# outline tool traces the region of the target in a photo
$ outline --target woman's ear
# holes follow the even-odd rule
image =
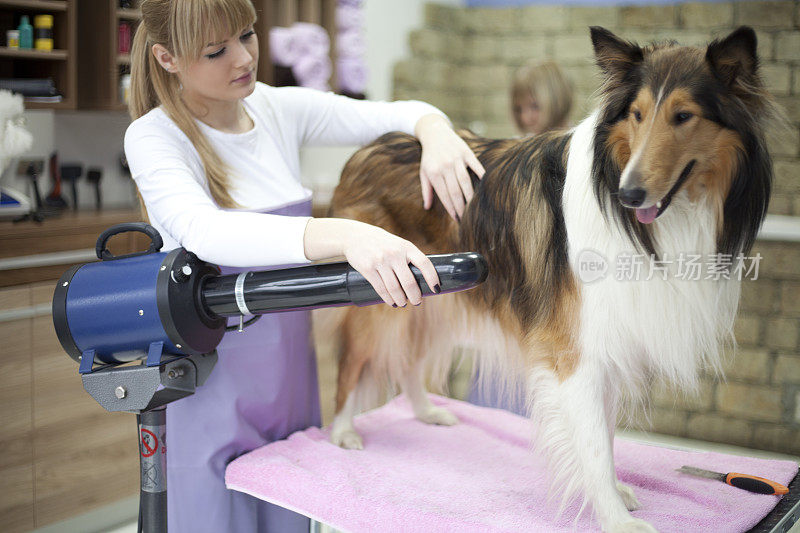
[[[154,56],[161,66],[170,73],[176,73],[178,70],[176,60],[168,50],[162,44],[154,44],[151,49]]]

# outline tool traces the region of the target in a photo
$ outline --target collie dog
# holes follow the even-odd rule
[[[459,223],[450,219],[441,205],[424,210],[419,182],[420,144],[412,135],[389,133],[356,153],[346,165],[332,201],[331,216],[356,219],[382,227],[415,243],[426,253],[477,251],[489,262],[489,279],[474,290],[427,299],[421,306],[395,310],[384,306],[334,309],[340,349],[336,416],[332,426],[332,442],[348,449],[364,446],[353,425],[353,416],[366,406],[376,383],[399,386],[407,394],[416,416],[423,422],[450,425],[458,419],[428,400],[425,384],[428,369],[433,371],[432,383],[446,375],[455,346],[476,346],[481,377],[525,383],[528,413],[535,426],[534,447],[547,458],[553,483],[564,498],[584,498],[605,531],[653,531],[653,527],[629,514],[639,506],[632,489],[616,480],[612,451],[615,426],[622,397],[638,398],[656,378],[689,390],[696,388],[698,369],[718,369],[722,353],[735,346],[732,332],[744,264],[767,209],[773,175],[762,128],[772,104],[759,77],[755,32],[745,26],[703,48],[680,46],[673,42],[638,46],[596,26],[590,29],[596,60],[604,76],[599,109],[571,130],[515,139],[492,140],[461,133],[487,171],[480,181],[472,174],[475,194]],[[692,256],[703,272],[686,279],[685,273]]]

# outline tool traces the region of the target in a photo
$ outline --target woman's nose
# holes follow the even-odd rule
[[[253,62],[254,57],[245,44],[240,42],[235,46],[234,55],[234,59],[237,67],[243,67],[248,65]]]

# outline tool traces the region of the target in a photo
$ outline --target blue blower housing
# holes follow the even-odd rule
[[[81,364],[81,373],[91,372],[93,364],[122,364],[147,357],[147,364],[152,366],[161,363],[161,354],[187,355],[207,353],[217,346],[225,332],[226,319],[209,315],[195,301],[201,284],[206,277],[219,274],[219,268],[201,261],[194,255],[181,248],[168,253],[158,252],[162,245],[161,237],[151,226],[139,223],[116,225],[102,234],[98,240],[97,251],[100,262],[78,265],[68,270],[58,282],[53,298],[53,318],[58,338],[69,355]],[[142,231],[151,237],[150,248],[146,252],[115,257],[104,247],[109,237],[124,231]]]

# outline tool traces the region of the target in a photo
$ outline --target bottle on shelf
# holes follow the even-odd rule
[[[130,53],[131,45],[131,24],[125,21],[120,21],[118,28],[118,53],[122,54],[126,54]]]
[[[130,93],[130,89],[131,81],[130,74],[124,74],[120,76],[120,100],[123,104],[127,105],[129,100]]]
[[[48,14],[41,14],[34,17],[35,37],[35,49],[43,51],[53,51],[53,16]]]
[[[20,44],[19,41],[19,30],[7,30],[7,39],[6,46],[11,49],[18,49]]]
[[[24,49],[29,49],[33,48],[33,27],[29,24],[29,19],[27,15],[22,15],[18,29],[19,33],[19,48]]]

